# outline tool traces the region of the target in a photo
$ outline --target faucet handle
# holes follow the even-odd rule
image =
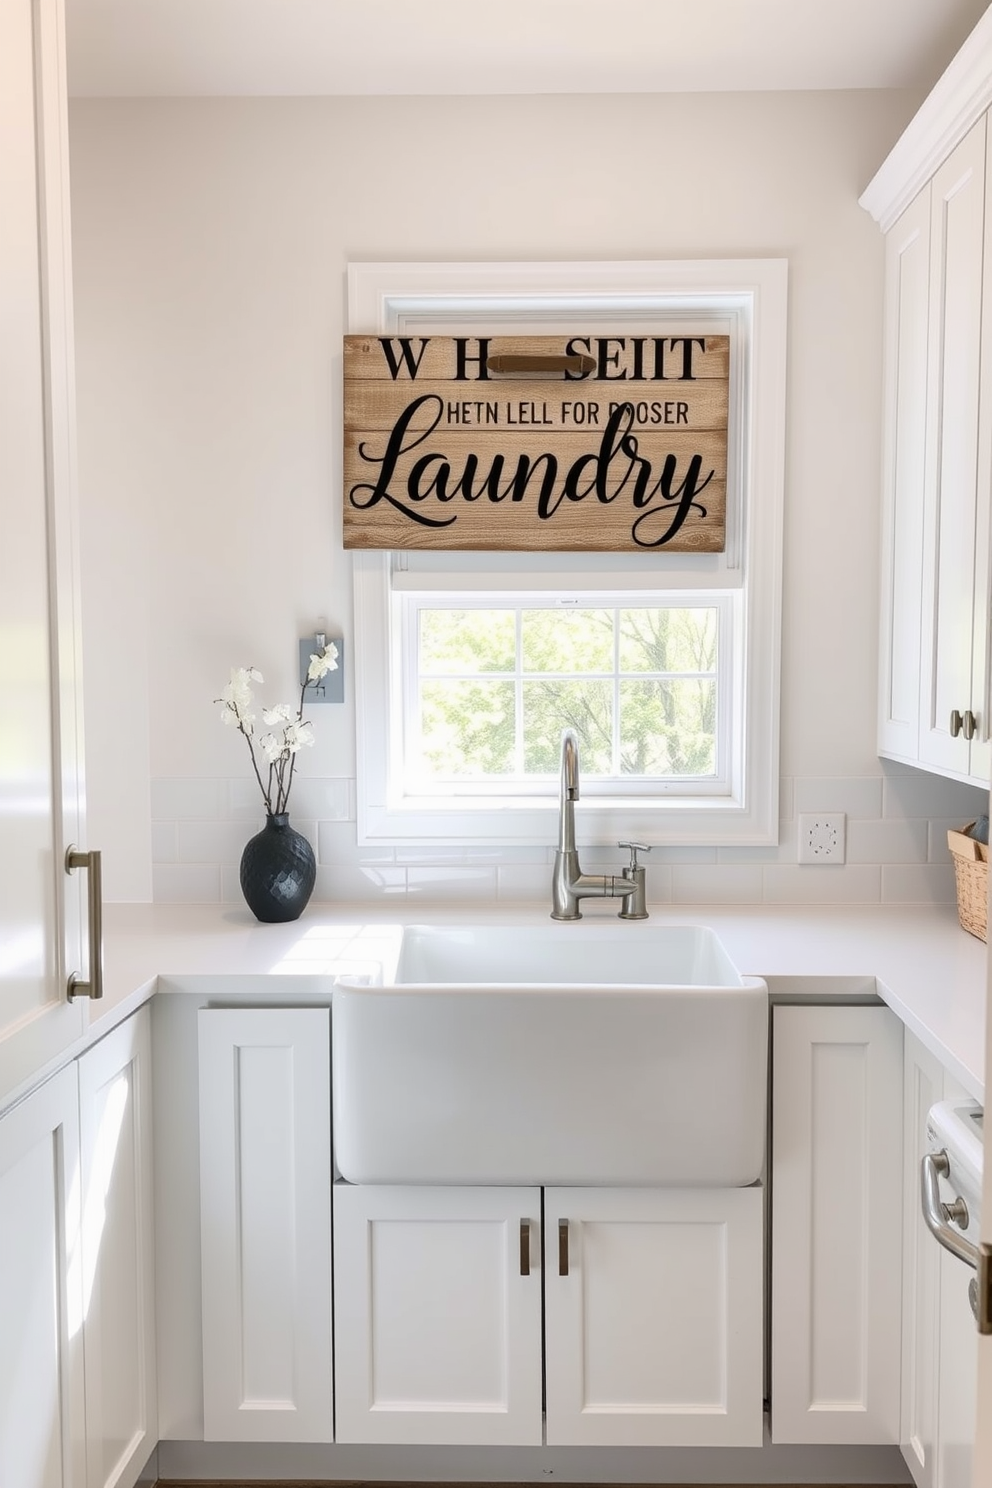
[[[647,844],[631,841],[622,841],[618,843],[618,847],[628,849],[631,855],[629,867],[629,871],[636,871],[640,865],[639,865],[637,857],[638,852],[651,852],[651,847]]]

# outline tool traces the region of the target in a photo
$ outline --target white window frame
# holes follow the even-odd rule
[[[732,346],[740,359],[730,427],[732,470],[728,471],[728,542],[718,559],[667,554],[655,561],[654,599],[680,589],[733,591],[737,596],[734,637],[743,741],[728,795],[686,797],[655,788],[639,796],[606,795],[584,788],[576,823],[578,842],[595,845],[634,836],[653,844],[715,846],[777,844],[779,811],[779,707],[787,308],[787,262],[779,259],[596,263],[362,264],[348,266],[348,331],[355,334],[525,334],[560,328],[628,334],[681,309],[695,318],[701,301],[734,327]],[[390,553],[370,550],[353,553],[358,837],[360,844],[492,845],[553,844],[558,805],[556,784],[544,796],[402,797],[390,779],[390,753],[401,746],[402,720],[396,691],[403,664],[396,598],[403,589],[479,590],[494,584],[447,554],[432,576],[420,571],[394,573]],[[644,571],[571,555],[567,566],[545,562],[546,573],[517,574],[498,586],[536,593],[564,585],[582,597],[645,591]]]

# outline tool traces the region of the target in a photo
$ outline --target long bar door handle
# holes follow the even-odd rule
[[[938,1177],[948,1175],[949,1164],[946,1152],[942,1151],[938,1153],[928,1153],[922,1158],[921,1173],[921,1193],[923,1217],[928,1228],[941,1245],[972,1268],[978,1269],[979,1259],[979,1248],[950,1226],[948,1219],[961,1218],[967,1223],[967,1211],[960,1199],[950,1206],[944,1205],[940,1199]]]
[[[568,1276],[569,1272],[569,1220],[560,1218],[558,1226],[558,1261],[559,1275],[563,1277]]]
[[[530,1275],[530,1254],[531,1224],[529,1219],[521,1219],[519,1233],[519,1249],[520,1275],[525,1277]]]
[[[89,980],[84,980],[78,973],[70,973],[67,984],[67,995],[70,1002],[81,995],[96,1000],[103,997],[102,889],[102,871],[101,854],[99,850],[84,851],[70,845],[65,854],[65,871],[70,874],[79,869],[87,869],[89,964]]]

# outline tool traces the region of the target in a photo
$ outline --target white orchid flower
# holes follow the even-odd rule
[[[288,811],[288,803],[295,767],[295,755],[301,748],[315,743],[312,726],[302,718],[306,687],[337,667],[337,646],[332,642],[317,655],[311,656],[307,680],[302,684],[298,709],[284,703],[262,710],[263,722],[276,730],[258,737],[259,752],[268,765],[267,780],[263,778],[255,748],[253,725],[256,714],[251,710],[254,700],[252,684],[264,682],[262,675],[256,668],[232,668],[229,681],[216,701],[220,705],[222,722],[240,730],[246,737],[253,770],[263,797],[267,816],[272,817]]]
[[[295,754],[300,748],[314,743],[314,734],[310,724],[302,721],[288,724],[284,731],[285,746],[290,754]]]
[[[336,644],[331,642],[319,653],[310,655],[307,676],[308,682],[315,682],[321,680],[329,671],[336,670],[338,653]]]
[[[268,710],[263,710],[263,721],[269,726],[284,722],[290,722],[297,716],[288,704],[279,704]]]

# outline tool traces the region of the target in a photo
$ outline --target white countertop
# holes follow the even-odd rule
[[[649,925],[704,924],[715,930],[741,974],[768,978],[775,995],[813,996],[816,987],[797,984],[810,978],[861,979],[867,992],[873,978],[879,995],[975,1098],[984,1101],[986,974],[986,946],[960,928],[954,906],[922,907],[736,908],[651,906]],[[154,992],[157,978],[174,979],[284,976],[330,978],[345,972],[374,973],[378,962],[388,956],[403,923],[546,923],[548,910],[531,904],[486,909],[470,905],[333,905],[312,903],[299,921],[286,925],[260,925],[243,906],[108,905],[105,910],[105,998],[91,1009],[89,1042]],[[586,903],[583,924],[562,928],[580,936],[584,925],[615,917],[615,907]],[[637,936],[639,924],[625,924],[623,933]]]

